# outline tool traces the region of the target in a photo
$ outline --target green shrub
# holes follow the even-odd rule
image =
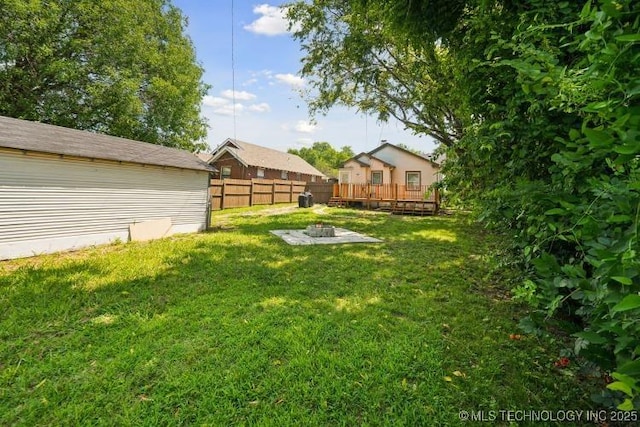
[[[484,165],[472,180],[484,184],[468,190],[480,211],[482,219],[493,226],[513,230],[516,247],[522,251],[523,259],[532,276],[514,291],[516,296],[532,304],[549,315],[562,313],[575,321],[582,330],[575,334],[575,352],[595,362],[614,379],[606,388],[620,409],[640,408],[640,249],[638,241],[638,222],[640,215],[640,6],[635,2],[606,0],[595,6],[587,1],[576,14],[575,5],[562,1],[554,11],[542,2],[532,2],[532,9],[523,15],[511,38],[495,34],[485,50],[488,60],[478,67],[478,75],[496,67],[515,77],[513,83],[507,83],[501,88],[512,95],[501,107],[486,108],[488,120],[467,137],[466,153],[459,155],[459,181],[473,162]],[[498,169],[499,161],[505,165],[503,172]]]

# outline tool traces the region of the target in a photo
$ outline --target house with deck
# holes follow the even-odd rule
[[[333,196],[330,201],[330,205],[360,204],[370,207],[389,208],[392,212],[405,213],[413,212],[418,213],[435,213],[439,208],[439,193],[432,185],[441,180],[440,165],[429,158],[386,142],[370,152],[358,154],[345,162],[339,170],[339,182],[334,185]]]
[[[206,161],[218,170],[219,174],[216,178],[224,179],[226,178],[248,180],[256,178],[260,179],[285,180],[311,182],[319,182],[326,179],[325,175],[300,157],[296,155],[253,144],[235,139],[228,138],[210,154],[200,154],[200,158]]]

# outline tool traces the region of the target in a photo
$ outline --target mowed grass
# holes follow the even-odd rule
[[[459,425],[459,411],[589,409],[591,401],[574,376],[553,366],[561,351],[551,339],[528,336],[512,341],[522,309],[503,296],[510,283],[502,283],[491,258],[492,236],[467,223],[464,217],[404,217],[353,210],[324,208],[320,210],[296,209],[275,216],[264,210],[214,214],[216,231],[143,243],[120,244],[71,253],[0,263],[0,425],[412,425]],[[382,244],[290,246],[268,232],[274,229],[298,229],[319,221],[343,227],[385,240]]]

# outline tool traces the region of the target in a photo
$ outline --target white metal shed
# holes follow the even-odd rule
[[[170,225],[166,235],[204,230],[207,224],[209,174],[215,170],[190,152],[126,139],[0,116],[0,259],[9,259],[78,248],[121,240],[129,241],[129,227],[133,224],[170,218]]]

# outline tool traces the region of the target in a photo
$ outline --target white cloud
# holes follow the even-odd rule
[[[253,104],[248,107],[249,111],[257,112],[262,113],[271,111],[271,107],[266,103],[260,103],[258,104]]]
[[[276,80],[282,83],[289,85],[294,88],[300,88],[304,87],[305,83],[303,78],[290,73],[285,74],[276,74],[275,76]]]
[[[232,103],[228,103],[213,110],[214,113],[220,115],[226,116],[230,116],[234,115],[234,113],[237,115],[241,113],[244,109],[244,105],[237,103],[235,105],[235,111]]]
[[[251,78],[242,83],[242,86],[247,87],[245,86],[250,86],[258,82],[258,79],[256,78]]]
[[[266,35],[270,36],[279,35],[287,33],[288,24],[285,17],[286,13],[286,9],[278,6],[272,6],[268,4],[261,4],[253,8],[254,14],[262,15],[258,19],[243,27],[246,30],[258,34]]]
[[[299,120],[296,124],[294,128],[296,132],[303,133],[313,133],[317,130],[319,129],[317,125],[303,120]]]
[[[249,92],[243,91],[235,91],[235,99],[238,100],[242,100],[246,101],[255,99],[256,95]],[[221,94],[224,98],[230,99],[234,99],[234,91],[232,90],[225,90],[221,92]]]
[[[230,102],[226,99],[219,97],[215,97],[207,95],[203,98],[203,105],[209,107],[214,107],[214,108],[222,106]]]

